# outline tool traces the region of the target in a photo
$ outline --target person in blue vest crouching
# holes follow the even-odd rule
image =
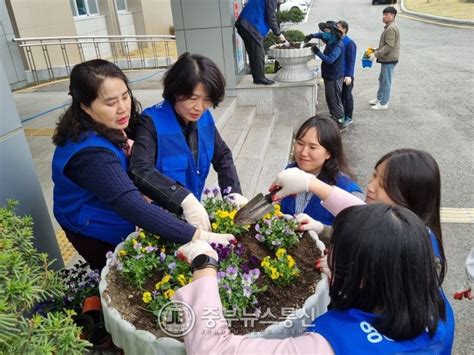
[[[168,212],[152,203],[141,194],[128,175],[129,155],[133,144],[134,130],[139,119],[139,104],[134,98],[125,75],[114,63],[99,59],[77,64],[71,72],[70,78],[69,95],[73,98],[71,104],[60,118],[53,136],[53,142],[56,146],[52,162],[52,177],[54,184],[54,214],[69,241],[94,270],[102,268],[106,262],[106,253],[114,248],[139,226],[168,240],[183,243],[198,239],[225,244],[234,239],[232,235],[223,235],[207,232],[178,219]]]
[[[186,244],[178,250],[193,266],[193,281],[176,292],[172,300],[183,302],[192,307],[192,315],[193,327],[184,334],[184,341],[188,354],[232,353],[241,354],[396,354],[402,353],[421,354],[451,354],[454,336],[454,319],[450,304],[442,293],[429,233],[424,223],[416,214],[399,205],[370,204],[348,207],[338,214],[333,225],[334,231],[329,249],[328,265],[332,275],[329,280],[329,292],[331,300],[328,311],[314,320],[303,335],[281,339],[266,339],[232,335],[224,318],[218,290],[217,272],[213,258],[217,260],[217,254],[206,242],[200,241]],[[209,308],[213,309],[215,316],[212,323],[206,321]]]
[[[206,179],[212,165],[217,174],[221,193],[231,199],[238,207],[248,202],[242,194],[240,183],[231,151],[218,132],[212,115],[208,108],[215,107],[225,98],[225,79],[215,63],[207,57],[196,54],[183,53],[177,61],[165,74],[163,80],[163,101],[144,110],[137,127],[134,149],[132,154],[130,170],[134,178],[135,183],[141,191],[161,206],[174,213],[183,215],[188,222],[204,230],[211,230],[208,214],[200,202]]]
[[[287,168],[296,167],[319,178],[327,183],[338,187],[353,194],[362,200],[364,199],[362,188],[355,182],[354,176],[348,165],[346,156],[344,152],[339,128],[333,120],[318,116],[314,116],[305,121],[297,131],[293,150],[294,162],[289,164]],[[321,205],[321,199],[316,195],[308,191],[285,197],[281,201],[281,211],[285,214],[296,215],[296,219],[301,225],[302,230],[313,230],[323,238],[330,237],[330,229],[335,217]]]

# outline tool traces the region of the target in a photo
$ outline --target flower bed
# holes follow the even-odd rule
[[[307,298],[315,292],[316,283],[321,277],[313,264],[321,253],[312,239],[297,232],[297,223],[291,218],[286,218],[280,213],[278,205],[274,211],[252,226],[236,226],[233,221],[236,211],[231,201],[226,201],[216,198],[216,192],[208,192],[204,204],[209,213],[214,231],[224,233],[231,233],[237,236],[239,243],[226,246],[220,245],[213,245],[219,255],[219,265],[218,278],[221,300],[226,311],[225,315],[234,333],[245,334],[266,329],[270,325],[283,320],[291,313],[302,306]],[[101,288],[102,303],[108,307],[117,309],[121,317],[132,324],[137,329],[146,330],[158,338],[166,337],[157,324],[157,317],[161,308],[169,302],[176,289],[189,283],[192,276],[189,265],[178,259],[175,252],[179,245],[167,242],[147,232],[134,233],[123,243],[119,245],[115,253],[109,255],[108,265],[102,275],[104,283]]]

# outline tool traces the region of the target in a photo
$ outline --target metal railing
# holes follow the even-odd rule
[[[28,69],[31,73],[33,82],[49,81],[70,75],[71,66],[90,59],[106,59],[112,61],[122,69],[135,69],[168,67],[176,57],[176,47],[175,36],[171,35],[109,35],[107,36],[75,36],[20,38],[15,38],[11,41],[18,43],[18,47],[22,49]],[[62,61],[53,55],[54,64],[51,59],[52,53],[59,55],[58,47],[62,56]],[[42,68],[38,68],[37,61],[42,61]]]

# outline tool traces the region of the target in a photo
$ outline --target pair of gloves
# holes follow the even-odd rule
[[[191,193],[182,201],[181,205],[184,217],[187,222],[199,229],[199,235],[198,239],[210,243],[222,244],[226,245],[231,241],[235,239],[233,235],[229,234],[221,234],[212,232],[211,226],[208,214],[204,207],[196,197]],[[239,208],[249,201],[243,196],[237,193],[232,193],[228,195],[232,200],[235,205]]]

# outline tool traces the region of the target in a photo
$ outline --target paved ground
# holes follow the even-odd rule
[[[366,186],[375,162],[385,153],[395,148],[412,147],[429,151],[439,163],[442,176],[442,207],[474,208],[474,196],[471,183],[474,177],[473,160],[473,121],[474,67],[473,60],[474,30],[463,27],[434,25],[405,18],[401,15],[397,20],[400,28],[402,41],[400,62],[395,69],[392,99],[388,111],[376,112],[371,110],[367,102],[376,95],[379,64],[370,69],[363,69],[357,62],[354,94],[355,100],[354,125],[343,134],[346,150],[363,186]],[[345,19],[350,25],[349,34],[358,45],[358,58],[368,46],[377,46],[380,34],[383,29],[382,10],[386,5],[372,6],[370,0],[315,0],[307,22],[296,27],[306,33],[315,32],[320,21]],[[452,295],[464,276],[463,264],[468,252],[474,245],[474,230],[471,217],[471,223],[443,223],[443,236],[448,262],[448,275],[443,285],[448,295]],[[460,302],[452,300],[457,322],[455,354],[474,354],[474,302]]]

